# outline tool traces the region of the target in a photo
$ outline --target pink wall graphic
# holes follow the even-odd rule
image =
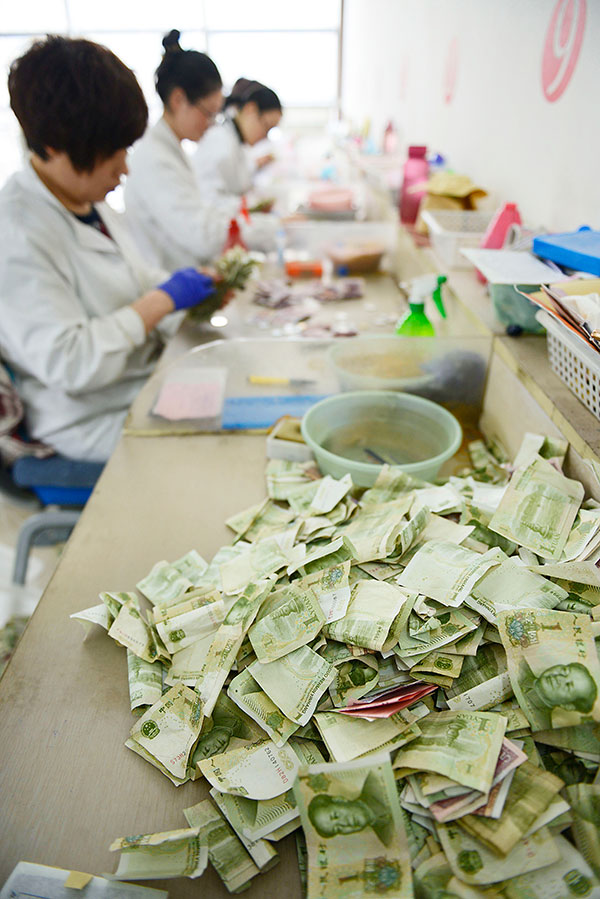
[[[542,61],[542,84],[544,95],[549,102],[554,102],[560,98],[568,85],[574,71],[580,52],[584,34],[586,18],[586,0],[557,0],[546,35]]]

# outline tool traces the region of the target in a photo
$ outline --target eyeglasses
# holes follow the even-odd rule
[[[205,106],[201,101],[197,101],[194,105],[197,109],[199,109],[207,121],[211,124],[215,122],[219,113],[208,110]]]

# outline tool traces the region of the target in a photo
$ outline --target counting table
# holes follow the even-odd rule
[[[115,871],[118,856],[107,849],[116,837],[186,827],[182,810],[208,796],[206,781],[190,782],[176,789],[165,776],[123,746],[134,720],[129,709],[126,653],[97,627],[85,641],[80,623],[69,619],[69,614],[96,604],[99,591],[130,591],[159,559],[174,560],[193,547],[208,559],[232,537],[223,520],[264,497],[265,439],[260,435],[240,432],[162,436],[124,435],[102,474],[0,684],[0,798],[0,884],[20,859],[95,874]],[[525,430],[565,435],[571,443],[566,470],[583,481],[590,493],[598,496],[598,485],[588,463],[600,464],[599,424],[548,368],[542,338],[511,339],[494,335],[482,290],[471,273],[450,280],[457,312],[453,322],[465,322],[463,335],[485,334],[494,343],[481,419],[485,431],[514,453]],[[293,834],[277,844],[281,863],[254,879],[247,895],[263,899],[284,895],[292,899],[301,895]],[[198,882],[184,879],[153,883],[178,899],[195,896],[217,897],[229,895],[211,866]],[[409,247],[404,234],[399,266],[406,276],[435,268],[435,261]],[[184,329],[167,350],[166,365],[196,342],[220,335]],[[380,279],[373,282],[390,307],[402,309],[393,285]],[[133,405],[132,418],[147,411],[150,386]]]

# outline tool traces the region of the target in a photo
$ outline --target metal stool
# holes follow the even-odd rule
[[[43,459],[27,456],[16,460],[10,472],[12,491],[6,484],[0,483],[2,490],[16,498],[15,493],[22,499],[33,494],[44,508],[27,519],[21,527],[17,541],[13,571],[13,583],[24,585],[31,548],[36,545],[54,545],[68,539],[94,486],[102,471],[104,464],[71,459],[60,455]]]

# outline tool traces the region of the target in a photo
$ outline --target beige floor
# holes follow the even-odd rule
[[[54,570],[62,547],[41,547],[33,549],[29,562],[26,585],[20,586],[12,584],[12,570],[14,558],[14,549],[21,524],[38,509],[34,503],[28,504],[17,503],[0,493],[0,629],[14,615],[30,615],[35,608]]]

